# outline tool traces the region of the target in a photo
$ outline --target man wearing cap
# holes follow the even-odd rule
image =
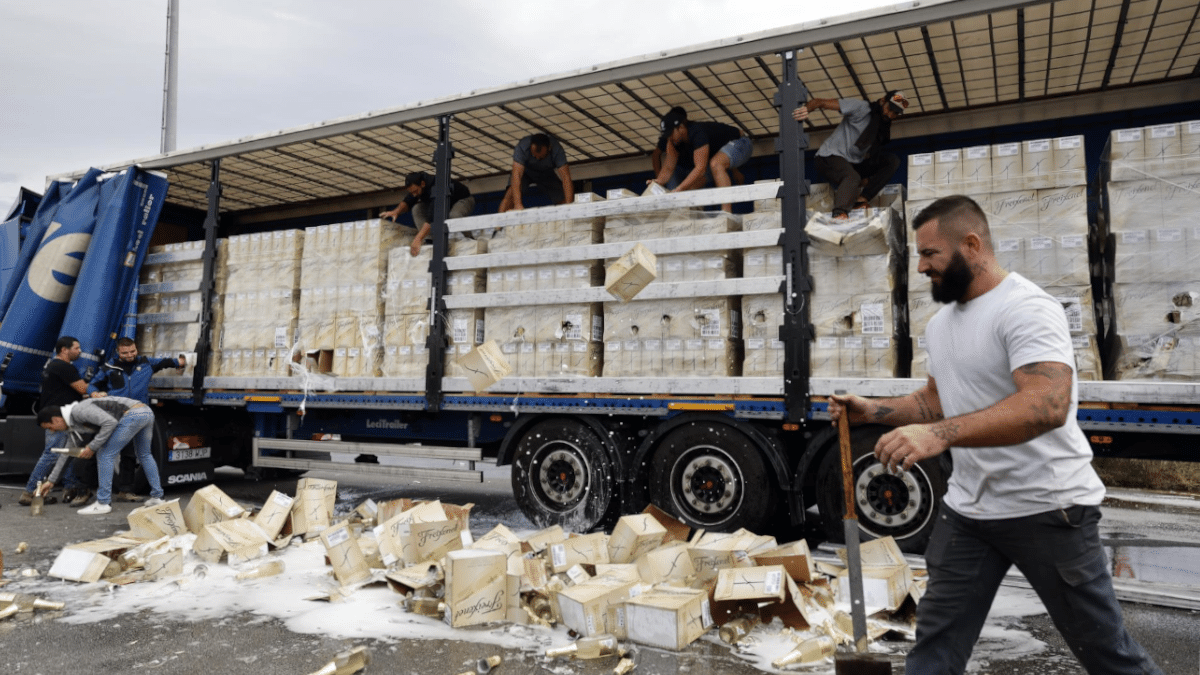
[[[742,178],[738,168],[748,161],[752,153],[752,142],[735,127],[715,122],[689,122],[682,110],[676,109],[667,113],[661,120],[660,129],[668,135],[667,150],[664,162],[655,180],[660,185],[667,186],[679,161],[681,152],[690,146],[692,153],[693,168],[681,182],[671,190],[677,192],[703,188],[709,183],[709,174],[717,187],[729,187],[735,177],[740,183]],[[722,209],[732,212],[732,204],[723,204]]]
[[[524,209],[523,196],[535,190],[547,196],[555,205],[574,202],[574,191],[568,163],[561,144],[544,133],[538,133],[523,138],[514,149],[512,171],[509,185],[498,210],[502,213],[507,211]]]
[[[672,190],[679,185],[693,169],[692,162],[693,154],[690,145],[679,149],[677,162],[674,171],[665,186],[668,190]],[[661,170],[668,143],[669,134],[665,129],[665,122],[660,119],[660,137],[651,155],[652,169],[656,178]],[[687,122],[687,112],[681,107],[677,106],[668,111],[682,116],[685,123]],[[655,179],[651,179],[648,183]]]
[[[881,147],[889,142],[891,122],[903,114],[909,102],[900,91],[891,91],[878,101],[870,103],[859,99],[814,99],[793,111],[793,118],[798,122],[807,119],[809,112],[820,109],[841,112],[843,120],[816,152],[815,167],[828,178],[834,190],[834,218],[845,219],[852,208],[865,207],[882,189],[895,173],[901,160],[894,154],[881,151]]]
[[[405,190],[409,193],[395,209],[381,213],[381,218],[389,219],[395,222],[399,216],[412,210],[414,225],[418,230],[410,247],[410,254],[415,257],[420,254],[421,247],[431,230],[432,212],[434,195],[433,190],[437,177],[422,171],[408,173],[405,180]],[[469,216],[474,211],[475,201],[468,188],[460,182],[452,180],[449,199],[450,203],[447,218],[457,218]]]

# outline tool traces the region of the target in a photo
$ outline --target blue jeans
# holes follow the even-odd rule
[[[68,439],[68,432],[45,430],[45,443],[44,450],[30,476],[25,491],[31,493],[36,489],[37,483],[43,480],[50,474],[60,455],[51,451],[52,448],[64,447]],[[78,489],[86,487],[75,475],[74,471],[76,462],[68,459],[68,463],[62,475],[62,485],[67,489]]]
[[[154,498],[162,498],[164,494],[156,463],[151,453],[154,417],[152,409],[144,405],[128,410],[120,419],[118,425],[104,446],[97,453],[97,467],[99,487],[97,494],[97,502],[108,505],[111,501],[114,464],[123,447],[133,440],[136,455],[151,487],[150,496]]]
[[[730,168],[735,169],[745,164],[751,157],[753,150],[753,143],[748,136],[743,136],[729,142],[722,147],[719,152],[727,155],[730,159]]]
[[[1038,594],[1068,646],[1089,674],[1162,674],[1161,670],[1125,629],[1122,613],[1113,590],[1106,556],[1099,541],[1098,524],[1101,516],[1099,507],[1078,505],[1021,518],[994,520],[981,520],[964,517],[943,504],[926,552],[929,575],[929,588],[918,606],[917,642],[907,656],[905,672],[914,675],[963,673],[1001,581],[1010,566],[1015,564]]]

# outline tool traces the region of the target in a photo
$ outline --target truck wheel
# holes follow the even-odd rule
[[[940,500],[946,490],[947,478],[939,457],[935,457],[918,463],[911,469],[898,475],[888,473],[873,455],[874,444],[889,428],[874,426],[856,428],[851,431],[852,459],[857,517],[861,533],[870,539],[892,536],[903,551],[910,553],[923,553],[935,523]],[[818,473],[820,517],[828,540],[839,543],[844,542],[844,503],[840,454],[836,442],[822,460]]]
[[[604,443],[585,423],[568,419],[552,419],[533,425],[519,441],[513,457],[512,484],[515,498],[523,513],[538,527],[547,527],[557,524],[569,531],[588,532],[602,522],[612,506],[615,482]]]
[[[654,454],[650,475],[650,495],[653,502],[692,527],[728,531],[744,527],[758,533],[772,516],[775,504],[775,485],[768,472],[762,455],[754,444],[741,432],[722,424],[693,423],[675,429],[668,433]]]

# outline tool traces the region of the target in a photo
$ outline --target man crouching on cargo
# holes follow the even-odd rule
[[[1015,564],[1035,589],[1067,644],[1089,673],[1162,673],[1125,628],[1099,539],[1100,503],[1106,490],[1091,466],[1092,452],[1076,421],[1077,393],[1072,344],[1061,304],[1019,274],[1007,272],[996,262],[986,216],[968,196],[950,196],[931,203],[914,221],[920,272],[931,278],[933,299],[945,304],[926,327],[930,375],[925,386],[905,397],[869,400],[858,396],[834,396],[829,407],[835,424],[843,413],[854,423],[879,423],[898,427],[880,438],[873,453],[888,470],[901,471],[950,449],[954,466],[926,553],[929,587],[918,607],[917,642],[906,658],[906,673],[963,673],[1005,571]]]
[[[437,178],[423,171],[408,173],[405,180],[405,189],[409,194],[394,209],[381,213],[381,218],[389,219],[395,222],[399,216],[411,210],[414,223],[417,231],[410,246],[410,254],[414,257],[418,256],[423,243],[428,237],[432,229],[434,190]],[[447,218],[459,218],[471,215],[475,207],[475,199],[465,185],[452,179]]]
[[[99,486],[96,503],[79,510],[80,515],[102,515],[111,512],[111,504],[114,462],[121,449],[132,440],[136,455],[151,486],[150,498],[145,504],[151,506],[163,503],[163,492],[156,463],[151,453],[154,417],[152,409],[147,405],[135,400],[118,396],[108,396],[60,406],[47,406],[39,411],[37,417],[39,426],[50,431],[72,431],[79,434],[96,434],[79,455],[85,459],[96,455]],[[48,479],[48,486],[52,486],[68,455],[62,455]]]

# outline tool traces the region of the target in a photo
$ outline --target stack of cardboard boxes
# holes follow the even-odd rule
[[[170,320],[172,314],[202,312],[202,299],[199,290],[139,295],[137,312],[142,315],[158,315],[149,320],[140,320],[136,335],[136,341],[139,353],[153,359],[170,358],[195,350],[199,337],[199,322]],[[141,271],[140,282],[144,284],[179,282],[186,286],[199,288],[203,275],[203,261],[197,260],[144,264]],[[147,252],[155,254],[169,254],[180,253],[191,259],[196,252],[204,251],[205,243],[200,240],[153,247]],[[192,376],[192,366],[190,365],[184,375]]]

